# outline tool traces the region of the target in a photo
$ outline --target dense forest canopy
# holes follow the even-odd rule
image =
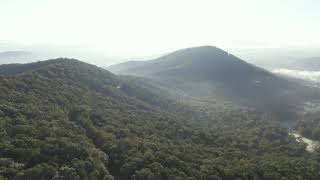
[[[204,109],[200,106],[191,106],[166,96],[166,89],[160,89],[135,78],[115,75],[103,69],[72,59],[55,59],[29,64],[0,66],[0,179],[42,179],[69,180],[73,179],[90,180],[96,179],[169,180],[201,179],[205,180],[258,179],[319,179],[320,163],[319,152],[309,153],[305,151],[305,144],[298,143],[293,136],[288,135],[288,131],[276,125],[270,118],[245,107],[227,106],[221,104]]]

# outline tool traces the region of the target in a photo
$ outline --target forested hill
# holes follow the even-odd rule
[[[100,68],[73,59],[56,59],[29,64],[0,66],[0,179],[49,179],[62,180],[79,179],[132,180],[214,179],[319,179],[320,164],[318,159],[313,158],[318,152],[311,154],[307,153],[303,144],[299,144],[286,130],[273,125],[268,119],[257,115],[254,111],[248,110],[220,109],[216,116],[201,116],[202,120],[198,121],[197,116],[189,116],[197,111],[172,100],[162,97],[148,89],[141,87],[125,77],[120,77]]]
[[[124,74],[150,78],[163,84],[170,88],[175,88],[180,90],[193,97],[201,98],[205,100],[212,99],[221,99],[224,101],[230,101],[239,105],[253,107],[260,111],[272,114],[276,118],[283,121],[296,119],[296,112],[305,101],[310,100],[311,89],[303,85],[295,80],[281,77],[263,69],[248,63],[237,57],[221,49],[211,46],[202,46],[179,50],[153,60],[147,61],[133,61],[111,66],[107,69],[118,74]],[[319,96],[314,98],[320,98]]]
[[[128,74],[142,76],[169,76],[171,75],[184,77],[186,79],[190,78],[195,79],[203,78],[208,79],[219,78],[215,77],[222,73],[226,75],[228,72],[230,76],[233,76],[233,73],[242,73],[242,77],[233,77],[236,78],[240,78],[249,74],[247,73],[259,73],[267,75],[272,75],[267,73],[269,72],[249,64],[233,55],[223,50],[213,46],[200,46],[198,47],[194,47],[178,50],[168,54],[152,60],[146,61],[131,61],[113,65],[108,68],[113,72],[123,74]],[[186,77],[183,75],[189,75]]]

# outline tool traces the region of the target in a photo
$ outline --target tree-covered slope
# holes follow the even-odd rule
[[[269,120],[258,115],[253,111],[245,109],[214,109],[215,116],[207,115],[202,115],[200,122],[197,115],[191,116],[187,113],[193,114],[202,112],[161,96],[149,88],[141,87],[129,78],[117,76],[97,67],[76,60],[64,59],[57,59],[36,63],[16,66],[0,74],[0,179],[127,179],[134,179],[138,180],[149,179],[281,179],[318,179],[320,169],[318,160],[304,150],[304,145],[297,143],[294,138],[288,135],[286,130],[273,125]]]
[[[201,46],[192,48],[182,49],[156,59],[148,61],[129,62],[111,66],[108,69],[115,73],[147,77],[166,85],[167,87],[179,89],[184,92],[193,97],[201,98],[205,100],[210,99],[218,99],[226,101],[230,101],[239,105],[253,107],[263,112],[271,113],[277,118],[283,121],[296,119],[296,112],[302,102],[307,100],[311,91],[310,88],[303,85],[295,80],[281,77],[273,74],[265,70],[250,64],[218,48],[210,46]]]

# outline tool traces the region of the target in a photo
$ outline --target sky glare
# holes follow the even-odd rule
[[[221,47],[235,47],[239,48],[252,47],[290,47],[294,46],[309,47],[316,47],[320,45],[320,1],[314,0],[203,0],[81,0],[0,0],[0,41],[10,41],[27,44],[35,44],[74,45],[85,46],[103,51],[107,50],[115,55],[132,55],[132,56],[157,54],[180,48],[203,45],[215,45]]]

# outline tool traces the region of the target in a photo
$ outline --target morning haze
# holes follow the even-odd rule
[[[1,0],[0,5],[0,136],[0,180],[19,180],[30,179],[53,180],[269,180],[283,180],[320,179],[320,40],[318,36],[320,29],[319,1],[305,0],[262,1],[246,0],[187,0],[134,0],[31,0],[27,1],[13,0]]]
[[[0,31],[1,37],[0,39],[30,46],[40,44],[46,44],[58,46],[80,46],[107,56],[126,57],[140,57],[157,55],[187,47],[206,45],[214,45],[225,49],[242,48],[315,48],[320,45],[318,34],[320,27],[320,13],[317,9],[320,5],[318,1],[311,0],[303,1],[254,1],[250,0],[234,1],[229,0],[225,1],[206,0],[194,1],[167,0],[159,1],[139,0],[135,1],[113,0],[104,1],[98,0],[89,1],[83,0],[78,1],[74,0],[62,1],[64,0],[51,1],[29,0],[31,1],[5,0],[1,3],[0,19],[2,23],[2,27]]]

